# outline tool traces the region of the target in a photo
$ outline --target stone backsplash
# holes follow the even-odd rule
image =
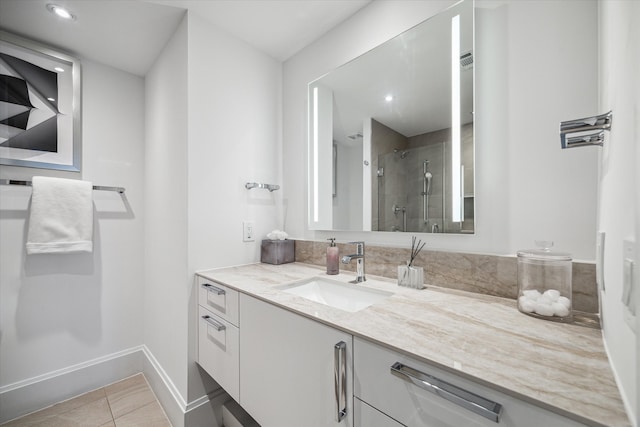
[[[426,250],[421,251],[413,265],[424,267],[425,283],[430,285],[513,299],[517,299],[517,257],[507,256],[472,254]],[[572,274],[573,310],[589,313],[599,313],[595,268],[595,264],[588,263],[572,262]],[[397,266],[410,258],[410,249],[367,245],[365,249],[366,259],[365,265],[366,273],[389,278],[397,278]],[[296,240],[295,251],[295,261],[320,266],[326,265],[326,254],[327,242]],[[341,256],[355,252],[354,245],[337,243]],[[348,264],[340,264],[341,269],[347,271],[355,271],[355,262]]]

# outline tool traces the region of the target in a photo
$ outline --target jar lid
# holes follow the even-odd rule
[[[525,258],[543,260],[570,261],[572,260],[571,254],[563,252],[553,252],[551,248],[554,242],[552,241],[535,241],[535,244],[539,247],[536,249],[531,249],[521,250],[517,252],[517,256]]]

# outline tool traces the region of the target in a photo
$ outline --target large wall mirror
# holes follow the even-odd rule
[[[474,233],[474,143],[473,0],[464,0],[309,84],[309,230],[336,230],[441,233]]]

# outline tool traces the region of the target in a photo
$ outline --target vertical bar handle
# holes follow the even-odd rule
[[[201,286],[208,291],[217,295],[222,295],[226,294],[226,291],[213,285],[206,283],[204,284],[201,285]]]
[[[346,407],[346,342],[341,341],[334,345],[334,371],[335,393],[337,412],[337,420],[339,424],[345,416],[347,412]]]

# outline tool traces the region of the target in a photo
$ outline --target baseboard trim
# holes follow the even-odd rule
[[[221,388],[200,397],[190,402],[186,402],[160,364],[147,347],[143,345],[143,351],[145,355],[143,372],[160,403],[164,409],[167,416],[174,427],[207,426],[213,427],[222,425],[222,404],[230,399],[229,395]]]
[[[8,385],[0,388],[0,424],[8,421],[104,386],[142,372],[144,354],[142,350],[144,346],[139,346],[94,359]]]
[[[230,399],[229,395],[221,388],[187,403],[173,382],[149,349],[145,345],[141,345],[11,384],[0,387],[0,424],[42,409],[57,403],[105,386],[142,372],[174,427],[182,427],[208,425],[212,426],[221,425],[221,405]]]

